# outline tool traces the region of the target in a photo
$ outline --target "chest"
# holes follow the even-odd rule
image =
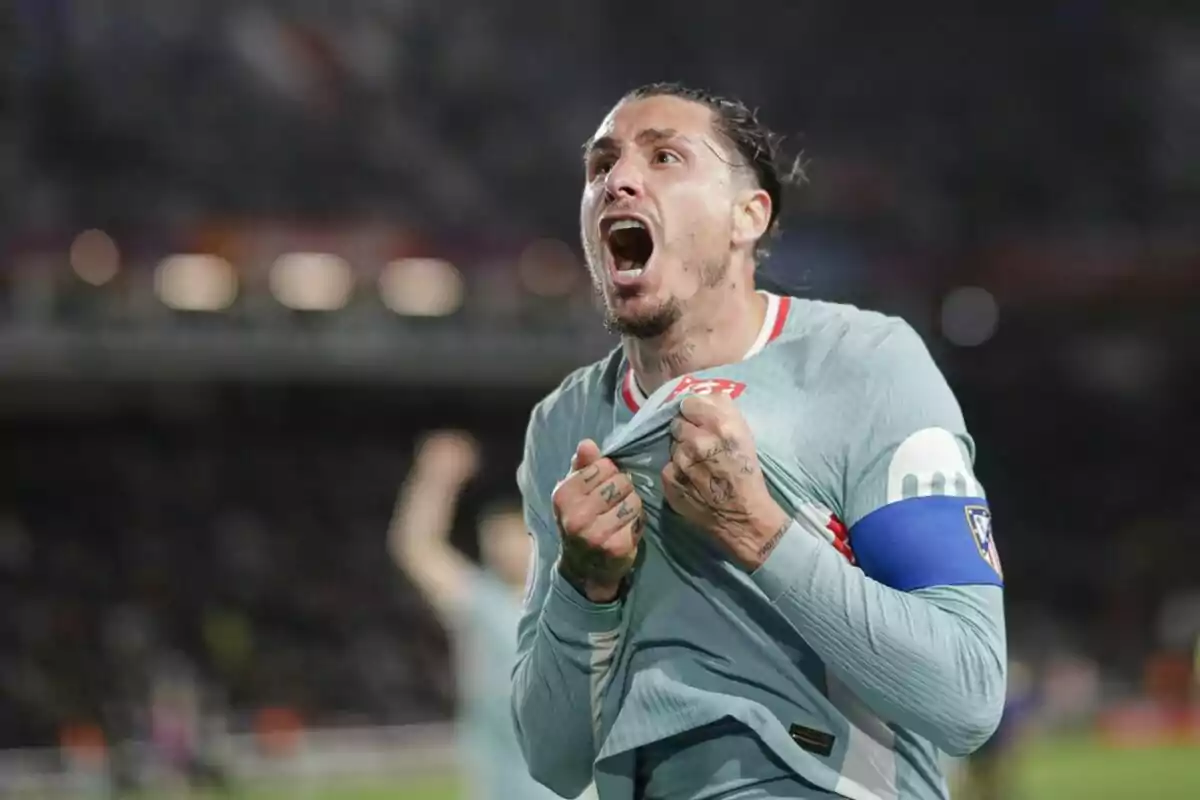
[[[616,432],[632,444],[625,466],[632,466],[641,479],[639,488],[650,489],[669,457],[669,424],[678,412],[679,402],[689,394],[701,396],[723,395],[732,399],[754,435],[756,449],[771,491],[784,507],[794,512],[807,505],[817,504],[840,514],[844,469],[843,446],[850,432],[837,429],[844,424],[832,406],[840,402],[829,390],[779,354],[767,352],[748,361],[697,372],[672,381],[644,401],[636,415],[627,410],[613,421]],[[651,504],[662,497],[650,497]]]

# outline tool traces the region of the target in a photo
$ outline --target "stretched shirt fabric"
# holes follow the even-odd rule
[[[904,322],[853,307],[771,295],[762,334],[746,360],[670,380],[647,398],[641,395],[621,351],[570,375],[532,414],[518,479],[535,548],[518,635],[518,662],[513,674],[513,712],[519,740],[532,776],[564,797],[573,795],[594,779],[601,800],[634,798],[638,759],[679,734],[726,721],[748,731],[817,797],[887,800],[947,798],[940,753],[968,754],[989,738],[1004,702],[1006,659],[1001,573],[985,493],[973,473],[974,447],[952,393],[921,340]],[[753,432],[769,490],[794,521],[763,567],[748,575],[708,535],[684,522],[663,501],[659,475],[669,456],[669,426],[684,395],[716,393],[732,396]],[[552,491],[567,474],[575,446],[590,437],[631,477],[643,502],[647,525],[628,592],[614,604],[591,604],[563,579],[556,568],[560,544],[551,504]]]

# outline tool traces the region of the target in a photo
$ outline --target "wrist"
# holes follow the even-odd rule
[[[583,593],[586,598],[591,602],[597,604],[608,604],[616,601],[621,596],[624,580],[614,585],[604,584],[597,584],[593,582],[589,582],[585,585]]]
[[[747,553],[743,564],[751,573],[761,567],[766,561],[793,522],[792,518],[773,500],[758,513],[751,517],[750,524],[752,534],[749,539],[754,543],[751,552]]]
[[[617,600],[623,592],[625,581],[625,575],[615,580],[599,580],[595,578],[579,574],[572,569],[566,560],[560,559],[558,565],[558,572],[569,585],[580,595],[593,604],[601,605],[611,603]]]

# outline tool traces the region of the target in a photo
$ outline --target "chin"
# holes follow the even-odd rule
[[[663,335],[681,318],[682,310],[677,300],[673,298],[665,301],[642,297],[611,300],[606,304],[606,327],[614,333],[639,339],[652,339]]]

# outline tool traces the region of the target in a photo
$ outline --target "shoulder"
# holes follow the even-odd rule
[[[597,437],[603,428],[602,422],[606,415],[611,419],[622,360],[621,350],[617,348],[604,358],[575,370],[565,377],[560,384],[537,403],[531,412],[526,432],[524,454],[518,477],[523,491],[538,487],[551,488],[565,473],[578,441],[586,436]]]
[[[791,313],[781,344],[791,349],[804,370],[828,385],[841,387],[847,391],[860,392],[865,384],[887,382],[896,375],[917,365],[932,367],[932,358],[921,336],[902,318],[847,304],[791,297]]]
[[[602,359],[573,371],[563,379],[561,383],[534,406],[530,416],[527,439],[554,429],[574,428],[612,407],[615,400],[619,370],[622,359],[621,351],[618,347]]]

